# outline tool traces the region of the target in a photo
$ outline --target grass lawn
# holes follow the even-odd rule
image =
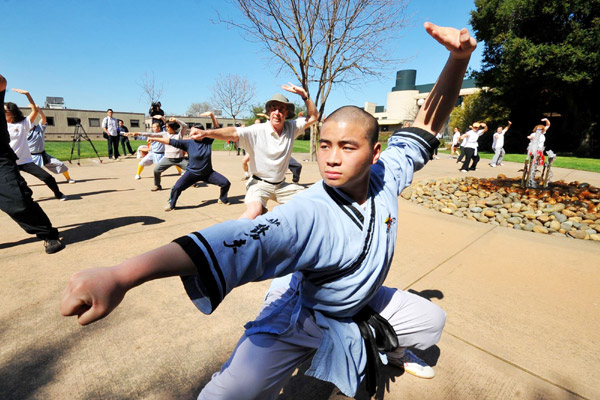
[[[69,160],[71,156],[71,150],[73,146],[73,142],[57,141],[52,142],[48,141],[46,144],[46,152],[63,161]],[[88,141],[82,141],[80,144],[81,158],[95,158],[96,154]],[[95,148],[101,158],[108,158],[107,140],[101,140],[92,142]],[[296,140],[294,143],[293,152],[300,153],[309,153],[310,149],[310,141]],[[212,147],[212,151],[226,151],[224,141],[214,140]],[[138,146],[147,144],[145,140],[130,140],[131,145],[135,152]],[[77,160],[77,144],[76,142],[73,151],[73,159]],[[118,150],[123,151],[120,145]]]
[[[565,168],[577,170],[581,170],[595,172],[600,172],[600,159],[584,158],[580,158],[568,155],[562,155],[558,154],[556,159],[552,165],[554,167]],[[504,160],[509,162],[524,163],[526,158],[526,154],[516,154],[507,154],[504,156]],[[480,157],[483,159],[492,159],[495,153],[487,152],[479,152]],[[440,150],[440,153],[444,153],[449,154],[450,152],[446,150]]]
[[[559,154],[552,166],[565,168],[595,172],[600,172],[600,159],[582,158]],[[46,151],[53,156],[64,161],[70,159],[73,142],[66,142],[46,142]],[[294,143],[293,152],[300,153],[310,153],[310,141],[306,140],[296,140]],[[96,156],[90,144],[86,141],[80,142],[81,158],[95,158]],[[100,141],[92,141],[101,158],[107,158],[107,143],[104,139]],[[525,162],[525,154],[506,154],[504,158],[505,161],[521,163]],[[213,151],[226,151],[224,141],[214,140],[212,147]],[[130,140],[132,148],[135,150],[138,146],[147,143],[144,141],[138,141]],[[487,152],[479,152],[481,158],[490,159],[493,157],[493,153]],[[77,160],[77,144],[76,142],[73,153],[73,159]],[[440,150],[440,153],[450,154],[448,150]],[[385,141],[381,143],[384,150],[387,145]]]

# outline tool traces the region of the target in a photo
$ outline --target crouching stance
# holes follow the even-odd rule
[[[393,134],[384,152],[377,140],[379,125],[371,115],[356,107],[342,107],[331,114],[323,125],[318,152],[318,165],[323,179],[272,211],[256,218],[225,222],[177,239],[172,243],[111,268],[82,271],[74,275],[62,299],[62,315],[77,315],[81,324],[88,324],[109,314],[120,302],[128,290],[151,279],[179,275],[190,298],[203,313],[212,313],[231,289],[249,282],[275,278],[258,318],[246,325],[246,330],[229,360],[200,393],[199,399],[275,399],[296,368],[304,360],[313,359],[307,374],[334,383],[346,396],[354,396],[362,379],[366,378],[368,391],[374,393],[373,379],[379,363],[378,350],[390,353],[389,361],[402,361],[408,368],[423,363],[404,350],[408,348],[424,349],[438,342],[446,316],[438,306],[415,295],[382,286],[391,265],[399,221],[397,196],[411,181],[414,172],[424,166],[439,143],[432,133],[440,130],[455,103],[469,58],[476,44],[467,31],[440,27],[427,23],[425,27],[429,34],[451,51],[450,57],[428,100],[421,109],[413,127]],[[383,327],[392,345],[379,350],[371,338],[371,316]],[[412,371],[431,378],[431,367],[421,365]]]

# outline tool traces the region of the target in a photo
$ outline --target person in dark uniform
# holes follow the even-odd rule
[[[20,174],[16,163],[17,157],[10,145],[10,138],[7,126],[6,113],[10,112],[4,105],[5,92],[7,83],[6,79],[0,74],[0,101],[4,110],[0,117],[0,209],[7,214],[27,232],[35,235],[44,241],[45,251],[49,254],[56,253],[65,247],[60,240],[58,230],[53,227],[48,217],[42,209],[32,198],[32,192],[23,178]]]

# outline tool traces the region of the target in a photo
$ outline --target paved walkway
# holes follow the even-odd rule
[[[71,167],[71,176],[78,181],[75,185],[59,184],[70,199],[64,203],[53,199],[50,190],[41,183],[28,178],[36,198],[65,238],[66,249],[54,255],[44,255],[42,244],[24,232],[4,214],[0,214],[0,267],[3,277],[0,288],[0,399],[193,399],[229,355],[243,329],[243,324],[256,315],[268,283],[254,283],[235,290],[211,316],[202,315],[189,301],[178,278],[155,281],[133,290],[110,317],[86,328],[79,327],[74,319],[61,317],[58,310],[60,296],[71,274],[82,268],[109,266],[187,233],[240,215],[244,209],[240,157],[217,151],[214,155],[214,168],[232,180],[232,206],[217,205],[218,186],[190,188],[180,197],[179,210],[163,212],[169,191],[152,193],[152,168],[147,168],[138,182],[133,179],[137,161],[132,158],[116,162],[105,159],[101,165],[89,159]],[[422,356],[435,365],[437,376],[432,380],[421,380],[390,366],[383,371],[389,390],[380,399],[600,399],[600,245],[596,243],[514,230],[446,216],[401,199],[402,217],[395,262],[385,284],[419,292],[444,308],[449,316],[441,343]],[[280,399],[345,399],[334,386],[298,374],[284,389]],[[462,176],[453,160],[443,157],[429,164],[415,179]],[[600,175],[556,168],[555,179],[580,180],[600,187]],[[480,170],[471,174],[485,178],[500,173],[516,177],[519,165],[509,163],[494,170],[482,159]],[[301,184],[318,180],[317,164],[304,162]],[[163,187],[169,188],[178,178],[171,168],[163,179]],[[369,398],[363,389],[356,398]]]

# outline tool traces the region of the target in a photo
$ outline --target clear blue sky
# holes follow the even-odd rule
[[[233,73],[245,76],[257,85],[256,104],[265,102],[273,93],[280,92],[280,85],[289,81],[295,82],[293,75],[285,70],[277,77],[260,45],[244,40],[240,32],[212,22],[217,7],[223,14],[236,16],[238,12],[223,0],[122,1],[66,0],[55,2],[44,0],[0,0],[0,15],[4,16],[0,29],[0,72],[8,79],[8,87],[29,90],[38,104],[42,104],[47,96],[64,97],[67,108],[104,110],[109,107],[116,111],[147,112],[149,105],[139,85],[145,74],[154,74],[156,82],[164,85],[161,101],[167,114],[183,114],[192,102],[209,101],[211,88],[219,74]],[[417,69],[417,84],[434,83],[447,57],[447,52],[425,33],[422,25],[425,21],[469,29],[470,11],[474,9],[474,0],[457,0],[450,2],[439,0],[411,0],[407,13],[411,26],[404,31],[398,47],[402,53],[393,56],[407,60],[393,69]],[[357,89],[334,87],[328,99],[326,113],[346,104],[352,104],[362,107],[367,100],[385,106],[386,95],[395,84],[395,71],[384,79],[367,81]],[[8,91],[5,99],[26,107],[27,102],[24,96]],[[479,70],[482,48],[481,43],[469,64],[471,69]]]

